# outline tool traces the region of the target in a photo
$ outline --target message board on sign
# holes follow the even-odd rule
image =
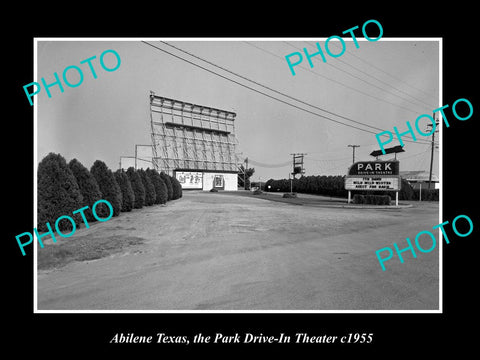
[[[345,178],[345,190],[360,190],[383,191],[396,191],[400,190],[401,182],[399,176],[379,177],[370,177],[350,176]]]

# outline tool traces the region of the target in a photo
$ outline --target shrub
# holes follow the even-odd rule
[[[391,197],[388,195],[378,195],[378,200],[377,204],[380,205],[390,205],[391,201]]]
[[[82,202],[82,207],[88,206],[89,208],[84,211],[85,217],[88,222],[93,222],[97,220],[93,215],[92,210],[91,210],[94,203],[102,198],[102,194],[95,178],[86,167],[81,164],[77,159],[73,159],[69,162],[68,166],[74,175],[83,199]],[[106,213],[105,216],[109,216]]]
[[[367,195],[359,194],[355,194],[353,197],[353,203],[358,204],[362,204],[383,205],[390,205],[391,201],[390,195],[365,194]]]
[[[414,194],[414,190],[410,183],[405,179],[401,177],[401,188],[398,195],[399,200],[413,200],[415,195]],[[384,194],[388,195],[392,198],[395,198],[395,191],[386,191],[388,192],[384,192]]]
[[[299,179],[293,179],[292,184],[292,191],[300,193],[308,193],[327,196],[347,197],[347,192],[344,188],[344,176],[303,176]],[[290,192],[290,179],[285,179],[277,180],[269,179],[265,184],[264,191],[273,191]]]
[[[167,187],[167,192],[168,196],[167,200],[169,201],[173,199],[173,189],[171,181],[169,176],[162,171],[160,174],[162,178],[162,179]]]
[[[286,193],[281,197],[286,198],[297,198],[297,194],[295,193]]]
[[[212,192],[218,192],[218,190],[214,188],[213,188],[209,191]]]
[[[274,191],[274,187],[272,186],[275,180],[274,179],[270,179],[266,181],[264,188],[265,191]]]
[[[357,204],[361,204],[365,203],[364,195],[359,194],[355,194],[353,197],[353,203]]]
[[[145,196],[144,205],[146,206],[150,206],[155,204],[156,199],[156,195],[154,186],[148,175],[147,177],[146,171],[142,169],[136,170],[139,174],[145,189]]]
[[[167,202],[168,196],[168,192],[167,187],[159,173],[154,169],[149,169],[149,167],[146,171],[147,177],[148,175],[155,189],[156,198],[155,200],[155,204],[164,204]]]
[[[182,197],[182,187],[179,181],[174,177],[170,177],[171,182],[172,186],[172,195],[173,201]]]
[[[75,177],[67,164],[65,159],[60,154],[50,153],[42,159],[37,168],[37,203],[38,207],[37,218],[37,229],[40,231],[49,231],[45,224],[49,222],[51,227],[55,232],[55,220],[61,216],[67,215],[73,218],[76,225],[80,225],[80,214],[73,215],[72,212],[82,207],[83,198]],[[58,223],[59,230],[72,230],[72,224],[67,220],[63,220]]]
[[[254,192],[253,190],[253,195],[259,195],[263,194],[263,191],[262,191],[258,189],[257,188]]]
[[[145,190],[142,179],[141,179],[139,174],[133,167],[129,167],[126,172],[126,174],[129,179],[130,180],[135,199],[134,204],[134,208],[136,209],[140,209],[143,207],[145,200]]]
[[[103,199],[108,201],[112,205],[113,211],[113,216],[118,216],[120,213],[122,205],[122,193],[119,186],[116,181],[112,171],[111,171],[103,161],[96,160],[92,166],[90,171],[95,178],[99,186]],[[108,211],[109,211],[105,204],[102,204],[102,208],[104,208],[108,216]]]
[[[423,189],[423,187],[421,192],[422,196],[421,197],[422,201],[439,201],[439,190],[437,189]],[[420,189],[414,189],[414,199],[419,201],[420,197]]]
[[[120,188],[122,195],[122,203],[121,212],[128,212],[132,210],[134,205],[135,197],[130,180],[126,174],[123,169],[118,169],[114,174],[116,181]]]

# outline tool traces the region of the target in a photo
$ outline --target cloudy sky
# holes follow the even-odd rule
[[[48,84],[54,81],[53,72],[60,75],[67,66],[76,65],[83,70],[84,80],[77,88],[65,86],[62,94],[57,86],[51,88],[52,97],[48,98],[44,89],[34,98],[37,114],[37,162],[50,152],[61,153],[68,161],[75,157],[89,168],[96,159],[104,160],[113,171],[119,167],[120,156],[134,156],[136,144],[150,144],[149,93],[153,90],[157,95],[197,104],[233,111],[237,114],[235,126],[241,160],[247,157],[256,171],[253,179],[287,178],[292,165],[280,166],[292,160],[291,153],[307,153],[305,160],[306,175],[344,175],[352,161],[352,149],[349,144],[361,145],[356,150],[356,160],[372,160],[368,153],[379,148],[375,136],[381,129],[393,131],[393,126],[406,130],[405,121],[413,123],[419,115],[431,113],[442,104],[439,98],[439,43],[434,39],[411,39],[407,41],[383,38],[378,42],[359,41],[359,48],[346,38],[346,52],[338,58],[327,57],[327,63],[323,63],[319,56],[312,59],[314,67],[310,67],[305,57],[302,63],[295,67],[296,75],[292,76],[284,56],[305,49],[311,53],[316,52],[316,40],[324,50],[324,41],[319,39],[204,39],[131,39],[77,40],[65,38],[60,40],[37,39],[37,83],[43,77]],[[398,155],[401,170],[428,170],[430,162],[430,138],[419,136],[417,142],[406,142],[405,152]],[[116,71],[105,72],[99,64],[100,53],[109,49],[115,50],[121,56],[121,65]],[[96,55],[93,64],[98,78],[93,78],[87,64],[79,62]],[[106,66],[115,66],[115,60],[111,53],[105,56]],[[435,150],[434,174],[438,174],[439,150]],[[178,56],[224,76],[219,76],[186,62]],[[68,74],[72,84],[78,80],[73,69]],[[189,55],[160,42],[162,40],[193,55]],[[145,41],[177,56],[170,55],[140,41]],[[420,128],[425,132],[427,120],[420,121]],[[242,76],[242,78],[212,65],[216,65]],[[250,89],[223,78],[225,77],[254,89]],[[332,51],[338,45],[331,41]],[[395,141],[386,147],[398,145]]]

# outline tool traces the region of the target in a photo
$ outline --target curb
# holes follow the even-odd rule
[[[393,209],[397,209],[410,208],[414,206],[411,204],[397,205],[399,206],[391,205],[355,205],[343,204],[339,205],[329,204],[296,204],[299,205],[315,207],[328,207],[332,208],[359,209]]]

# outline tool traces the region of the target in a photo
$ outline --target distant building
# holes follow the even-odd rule
[[[417,170],[419,171],[400,171],[400,176],[405,179],[411,184],[414,189],[419,189],[421,185],[422,189],[428,188],[429,178],[429,172],[427,171]],[[431,188],[432,189],[438,188],[439,182],[438,176],[432,173],[432,180],[431,178],[432,183]]]

